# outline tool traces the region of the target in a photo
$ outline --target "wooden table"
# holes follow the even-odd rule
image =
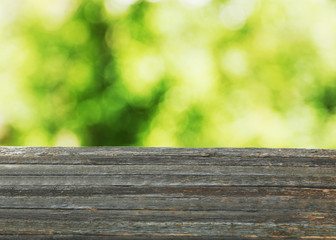
[[[48,148],[0,147],[0,239],[246,239],[336,239],[336,150],[232,148],[149,148],[115,147],[75,148]]]

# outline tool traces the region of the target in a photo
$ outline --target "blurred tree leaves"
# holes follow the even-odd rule
[[[99,145],[194,146],[331,147],[336,146],[336,117],[335,113],[336,101],[335,72],[336,66],[336,32],[331,30],[336,26],[335,5],[330,1],[301,0],[297,1],[236,0],[220,1],[197,0],[193,1],[181,0],[152,1],[136,0],[50,0],[46,1],[26,0],[22,5],[5,0],[0,5],[0,41],[2,46],[0,56],[0,144],[5,145]]]

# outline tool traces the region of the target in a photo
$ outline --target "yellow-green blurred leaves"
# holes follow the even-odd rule
[[[135,50],[124,56],[120,58],[120,69],[124,84],[131,93],[136,95],[143,96],[149,96],[153,89],[156,85],[161,79],[164,73],[165,67],[163,60],[158,54],[153,53],[145,51],[140,53]]]
[[[226,0],[38,0],[14,1],[2,0],[0,7],[0,143],[6,145],[105,145],[198,146],[335,147],[336,99],[336,31],[336,14],[335,4],[326,0]]]
[[[222,5],[220,11],[220,18],[222,23],[227,29],[232,30],[237,30],[244,26],[245,23],[248,17],[252,14],[254,10],[255,0],[248,0],[250,1],[242,0],[229,0]]]
[[[23,4],[26,9],[23,15],[32,21],[38,19],[43,26],[48,30],[55,30],[59,28],[67,19],[69,19],[76,9],[79,3],[79,0],[26,0],[22,2],[17,2],[18,5]]]
[[[65,25],[64,29],[63,30],[63,36],[65,43],[69,44],[70,46],[83,44],[84,43],[88,40],[89,36],[89,34],[86,26],[85,23],[84,23],[80,21],[71,21],[69,24]]]

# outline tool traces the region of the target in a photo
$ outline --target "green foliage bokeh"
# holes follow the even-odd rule
[[[0,145],[45,146],[123,146],[226,147],[289,147],[336,148],[336,33],[336,7],[334,1],[292,0],[150,0],[33,0],[17,1],[5,0],[0,2]]]

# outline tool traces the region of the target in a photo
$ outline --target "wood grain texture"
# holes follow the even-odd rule
[[[155,239],[324,239],[336,239],[336,150],[302,149],[215,148],[146,148],[124,147],[74,148],[46,148],[0,147],[0,239]]]

